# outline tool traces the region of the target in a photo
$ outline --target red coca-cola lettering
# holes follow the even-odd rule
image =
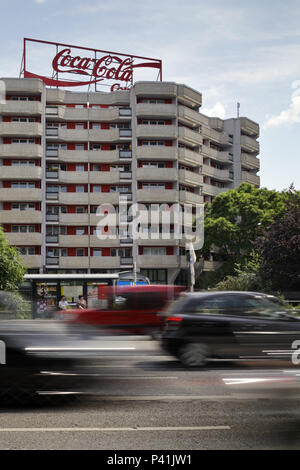
[[[38,78],[43,80],[46,85],[51,86],[57,86],[70,87],[102,83],[106,81],[114,81],[119,82],[111,85],[111,91],[122,90],[128,90],[133,80],[133,70],[141,68],[153,68],[159,70],[159,77],[162,81],[162,69],[161,60],[101,50],[67,44],[57,43],[26,38],[24,40],[24,77],[29,78]],[[63,74],[80,74],[85,76],[80,80],[67,80],[61,77],[46,76],[28,71],[27,60],[26,45],[28,42],[38,44],[45,44],[55,46],[56,50],[61,49],[54,57],[52,61],[53,71]],[[88,57],[79,55],[84,50],[83,54],[91,55]]]
[[[112,85],[110,89],[111,92],[116,91],[126,90],[130,90],[130,88],[126,87],[121,87],[119,83],[116,83]]]

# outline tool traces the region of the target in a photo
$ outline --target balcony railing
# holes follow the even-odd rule
[[[122,137],[131,137],[132,135],[132,130],[130,129],[120,129],[119,132],[119,136]]]
[[[132,115],[132,111],[131,108],[120,108],[119,111],[119,115],[122,116],[130,116]]]
[[[58,235],[46,235],[46,243],[58,243]]]
[[[57,214],[46,214],[46,221],[58,221],[59,219],[59,215]]]
[[[59,263],[59,258],[57,257],[46,257],[46,265],[58,265]]]
[[[122,258],[121,256],[120,261],[120,265],[132,265],[133,263],[133,258],[131,257],[126,257]]]
[[[120,150],[119,157],[120,159],[124,158],[131,159],[132,157],[132,152],[130,151]]]
[[[46,157],[58,157],[58,149],[49,150],[51,149],[46,149]]]

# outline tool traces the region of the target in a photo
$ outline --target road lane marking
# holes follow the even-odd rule
[[[0,432],[115,432],[134,431],[132,432],[141,431],[194,431],[217,430],[231,430],[230,426],[173,426],[168,426],[166,427],[128,427],[112,428],[90,427],[81,427],[59,428],[0,428]]]

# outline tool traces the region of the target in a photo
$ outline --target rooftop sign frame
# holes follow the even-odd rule
[[[34,78],[41,79],[45,85],[55,87],[71,87],[94,86],[96,91],[108,91],[129,90],[133,84],[134,72],[135,70],[144,68],[158,70],[156,81],[162,81],[162,61],[158,59],[90,48],[86,47],[40,40],[31,38],[24,38],[23,61],[22,59],[21,74],[26,78]],[[42,45],[53,46],[55,54],[52,60],[52,68],[49,75],[44,75],[40,73],[35,73],[28,69],[28,47],[33,44],[41,46]],[[99,85],[103,88],[108,87],[110,90],[100,90]],[[81,77],[78,79],[69,78],[71,74],[72,77]],[[79,50],[82,51],[79,55]]]

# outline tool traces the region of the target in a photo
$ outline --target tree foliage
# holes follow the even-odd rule
[[[291,291],[300,289],[300,198],[295,197],[295,193],[291,193],[286,202],[287,206],[286,212],[272,223],[268,230],[263,231],[254,244],[255,249],[261,258],[261,265],[259,271],[260,275],[265,282],[270,282],[274,289],[287,290]]]
[[[270,279],[265,276],[264,281],[256,279],[253,273],[243,269],[249,260],[253,249],[253,244],[262,234],[266,234],[274,222],[282,219],[290,208],[298,207],[300,200],[300,192],[295,191],[293,185],[287,191],[279,192],[262,188],[255,188],[252,184],[242,183],[239,187],[221,194],[214,198],[213,202],[205,206],[205,240],[201,255],[205,258],[210,252],[215,252],[215,258],[223,262],[221,267],[212,273],[207,273],[199,282],[200,287],[214,286],[227,278],[227,284],[254,285],[261,282],[265,287],[270,285]],[[241,271],[237,275],[237,265]]]
[[[19,284],[23,281],[23,277],[26,270],[21,259],[20,255],[18,251],[15,247],[10,246],[7,240],[4,235],[2,228],[0,226],[0,290],[13,291],[17,289]]]

